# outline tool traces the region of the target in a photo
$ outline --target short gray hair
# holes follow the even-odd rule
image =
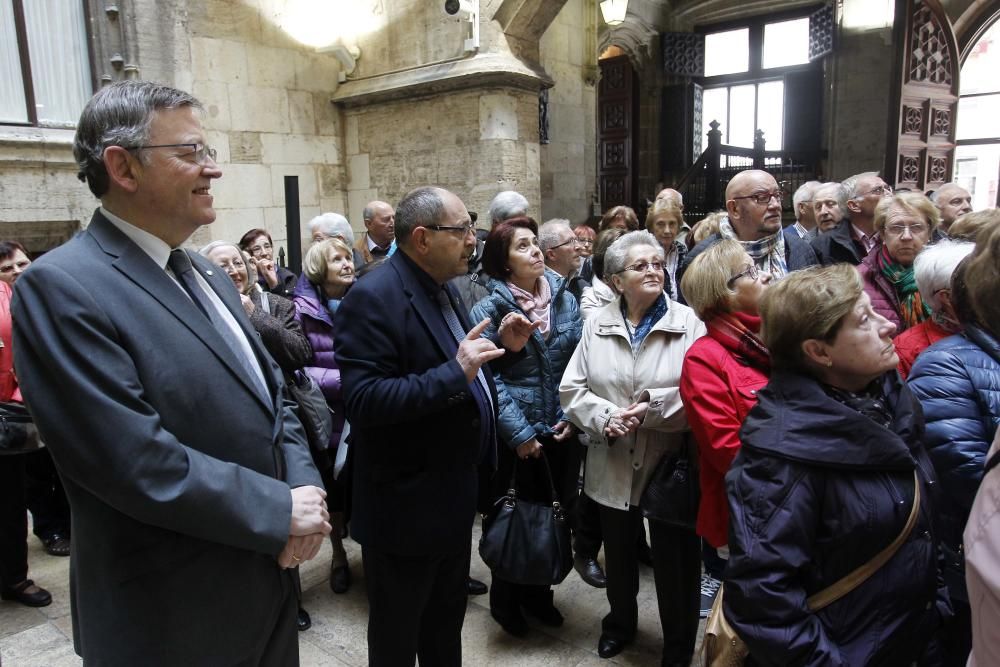
[[[312,218],[307,225],[311,235],[317,231],[321,232],[325,236],[329,238],[338,237],[342,238],[350,244],[354,244],[354,232],[349,222],[343,215],[333,212],[328,212]]]
[[[624,270],[627,255],[632,248],[642,245],[647,245],[654,248],[661,259],[665,257],[664,251],[661,245],[649,231],[637,230],[625,234],[618,238],[607,250],[604,257],[604,275],[609,276],[619,273]]]
[[[441,193],[446,191],[440,188],[432,186],[425,186],[413,190],[405,195],[396,208],[396,215],[394,227],[396,241],[398,246],[406,246],[412,232],[416,227],[436,225],[440,222],[444,214],[445,205]]]
[[[552,219],[542,224],[538,229],[538,233],[537,238],[540,249],[544,252],[550,248],[561,243],[560,230],[564,228],[568,229],[572,232],[570,221],[566,219]]]
[[[73,152],[78,168],[78,178],[86,183],[93,194],[99,198],[107,193],[109,186],[109,178],[104,162],[104,152],[107,147],[118,146],[125,148],[135,148],[147,143],[154,114],[161,110],[185,107],[202,108],[201,103],[189,93],[170,87],[146,81],[127,80],[114,83],[101,89],[89,100],[80,116],[74,141]]]
[[[862,194],[857,191],[858,184],[861,180],[873,177],[878,177],[880,172],[874,171],[864,172],[849,177],[843,180],[841,184],[845,189],[847,193],[847,199],[856,199]],[[845,215],[847,212],[845,209]]]
[[[198,253],[207,258],[211,252],[218,248],[228,246],[234,248],[242,257],[245,253],[237,244],[223,240],[214,240],[199,249]]]
[[[849,197],[848,192],[842,183],[834,182],[830,182],[826,183],[822,183],[814,190],[813,195],[814,201],[819,190],[830,188],[834,190],[834,198],[842,212],[845,216],[847,213],[847,201]]]
[[[793,207],[796,220],[800,219],[798,210],[799,204],[803,203],[808,200],[811,200],[814,193],[817,188],[822,183],[815,181],[807,181],[798,188],[793,195]]]
[[[509,190],[498,193],[491,201],[489,207],[489,213],[492,225],[495,225],[505,220],[515,217],[527,215],[529,208],[529,202],[523,195],[515,191]]]
[[[929,305],[932,311],[939,312],[941,308],[941,303],[938,295],[939,291],[950,287],[952,276],[958,264],[974,250],[975,244],[971,242],[957,241],[945,239],[927,247],[917,255],[914,261],[914,275],[922,300]]]

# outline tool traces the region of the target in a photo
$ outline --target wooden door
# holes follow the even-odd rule
[[[890,124],[885,179],[897,187],[923,191],[932,190],[951,180],[954,167],[956,114],[958,105],[960,65],[956,42],[951,24],[938,0],[897,0],[897,25],[896,42],[899,55],[896,102]]]
[[[599,132],[598,141],[598,175],[600,190],[601,210],[605,211],[614,206],[623,204],[635,207],[636,199],[636,135],[637,107],[636,92],[637,86],[636,75],[626,55],[600,60],[601,75],[598,96]]]

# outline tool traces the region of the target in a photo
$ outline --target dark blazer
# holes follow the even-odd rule
[[[234,286],[225,273],[196,254],[189,253],[194,266],[235,316],[262,366],[271,398],[265,402],[216,330],[165,271],[97,211],[86,231],[36,261],[20,278],[14,302],[15,363],[23,394],[58,468],[73,510],[71,594],[75,648],[87,665],[220,665],[243,661],[272,622],[285,585],[275,559],[287,540],[291,515],[290,487],[321,484],[292,404],[283,401],[281,373],[250,326]]]
[[[354,457],[352,537],[365,547],[399,555],[453,554],[469,548],[477,496],[477,465],[480,461],[480,414],[455,354],[454,338],[440,315],[440,307],[421,281],[422,271],[400,251],[394,254],[381,269],[358,281],[343,300],[334,322],[335,355],[339,365]],[[465,330],[470,329],[468,319],[453,288],[446,288]],[[496,392],[489,366],[482,367],[496,406]],[[495,462],[495,441],[486,457]]]
[[[850,219],[845,217],[830,231],[818,234],[810,243],[822,266],[845,262],[856,266],[861,263],[865,255],[864,249],[855,243],[851,235],[850,224]]]

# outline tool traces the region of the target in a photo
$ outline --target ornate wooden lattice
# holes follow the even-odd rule
[[[910,39],[910,66],[909,77],[912,82],[923,82],[951,86],[953,78],[951,56],[949,52],[947,37],[944,27],[927,4],[918,1],[913,17]]]
[[[834,48],[835,18],[833,5],[827,5],[813,13],[809,18],[809,49],[808,56],[810,61],[816,60],[832,53]]]
[[[664,72],[669,75],[692,77],[699,77],[704,75],[705,54],[704,35],[693,33],[681,33],[670,32],[662,34]]]

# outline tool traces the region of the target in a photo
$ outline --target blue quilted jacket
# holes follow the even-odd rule
[[[526,354],[519,360],[495,375],[499,406],[498,432],[502,442],[512,449],[534,437],[549,434],[553,425],[565,419],[560,405],[558,389],[563,373],[582,333],[582,321],[576,298],[566,290],[565,279],[547,269],[544,275],[549,282],[552,294],[549,336],[547,340],[536,330],[525,347]],[[474,324],[489,316],[492,322],[483,335],[495,340],[499,323],[511,311],[523,313],[505,282],[493,279],[487,285],[491,293],[474,306],[471,313],[471,320]]]
[[[985,458],[1000,422],[1000,343],[984,330],[970,325],[964,333],[951,336],[935,343],[919,355],[908,378],[908,384],[922,405],[926,422],[925,443],[943,487],[940,511],[942,541],[948,558],[946,580],[953,597],[965,600],[964,560],[961,553],[962,535],[973,501],[982,479]]]

